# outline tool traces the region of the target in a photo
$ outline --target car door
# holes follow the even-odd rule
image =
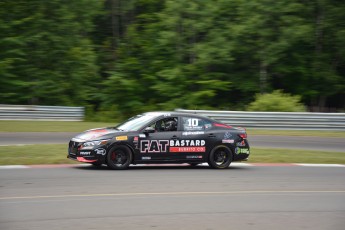
[[[170,146],[172,152],[179,152],[178,159],[187,161],[191,160],[200,160],[200,161],[206,157],[209,146],[209,140],[214,137],[209,137],[210,133],[207,131],[212,128],[212,123],[205,119],[197,117],[189,116],[183,116],[180,118],[181,124],[181,135],[179,141],[175,141],[175,143],[170,143],[175,146]]]
[[[156,131],[152,133],[148,133],[145,135],[140,135],[139,140],[137,159],[139,161],[155,162],[156,161],[171,161],[176,160],[176,153],[170,151],[170,143],[172,143],[179,139],[180,133],[178,130],[178,116],[172,116],[170,117],[164,117],[154,122],[148,126],[152,128]]]

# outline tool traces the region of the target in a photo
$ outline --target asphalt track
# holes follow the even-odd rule
[[[259,166],[244,166],[235,164],[227,170],[214,170],[207,167],[133,167],[125,171],[116,171],[88,166],[77,166],[58,168],[0,169],[0,230],[26,230],[97,229],[145,229],[165,229],[208,230],[214,229],[259,230],[276,229],[283,230],[300,229],[323,230],[343,230],[345,225],[345,167]]]
[[[299,149],[317,150],[324,151],[328,151],[345,152],[345,138],[338,138],[316,137],[292,136],[277,136],[257,135],[253,135],[248,137],[249,142],[251,147],[276,148]],[[56,133],[48,132],[11,133],[0,132],[0,146],[8,145],[27,144],[67,144],[72,137],[76,135],[76,133]]]

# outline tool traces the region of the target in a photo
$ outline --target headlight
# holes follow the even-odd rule
[[[103,145],[107,144],[109,140],[98,140],[96,141],[92,141],[83,143],[82,146],[83,147],[89,147]]]

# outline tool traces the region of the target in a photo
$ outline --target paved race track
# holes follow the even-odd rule
[[[251,147],[260,147],[277,148],[300,149],[318,150],[327,151],[345,152],[345,139],[343,138],[310,137],[286,136],[275,136],[257,135],[253,135],[248,137],[249,142]],[[0,145],[31,144],[59,144],[63,143],[67,144],[70,139],[77,134],[75,133],[8,133],[0,133]]]
[[[291,166],[280,167],[254,166],[243,166],[235,164],[227,170],[213,170],[206,167],[134,167],[125,171],[113,171],[106,168],[97,169],[91,166],[76,166],[60,168],[0,169],[0,230],[24,229],[48,230],[122,229],[175,229],[198,230],[224,229],[249,230],[265,230],[269,229],[290,230],[308,229],[313,230],[343,230],[345,225],[345,167],[313,167]]]

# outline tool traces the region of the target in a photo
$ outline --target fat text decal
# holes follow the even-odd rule
[[[169,141],[167,140],[151,140],[153,141],[146,140],[142,140],[140,146],[140,152],[143,153],[152,153],[167,152],[167,148]]]
[[[153,140],[141,140],[140,143],[140,152],[143,153],[163,153],[168,151],[169,149],[169,152],[204,152],[206,151],[205,144],[205,140]]]

